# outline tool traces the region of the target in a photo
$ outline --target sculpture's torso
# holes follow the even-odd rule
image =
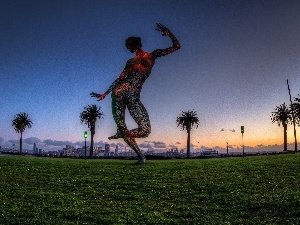
[[[136,55],[135,57],[128,60],[126,64],[125,69],[128,71],[125,77],[125,78],[124,82],[128,82],[135,90],[136,91],[141,91],[142,87],[143,84],[150,74],[155,61],[151,54],[146,52],[143,52],[143,54]]]

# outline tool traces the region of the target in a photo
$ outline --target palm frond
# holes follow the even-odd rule
[[[96,123],[97,119],[102,119],[104,114],[101,111],[101,107],[97,108],[97,106],[93,104],[94,105],[89,105],[83,108],[85,109],[80,115],[81,124],[82,123],[88,125],[89,128],[94,128]]]
[[[28,118],[28,114],[23,112],[23,113],[16,114],[12,122],[12,125],[17,133],[22,133],[24,132],[26,128],[31,128],[32,126],[32,121]]]
[[[200,122],[197,116],[197,112],[192,110],[188,110],[190,111],[182,111],[182,114],[178,117],[177,118],[176,122],[178,127],[179,126],[180,126],[182,130],[187,129],[185,130],[190,131],[193,127],[198,128]]]
[[[294,100],[293,107],[295,119],[297,124],[300,126],[300,94],[298,98],[295,97]]]
[[[276,106],[274,113],[273,111],[272,113],[270,117],[271,117],[272,124],[273,123],[277,123],[279,127],[282,123],[283,126],[287,125],[287,124],[292,122],[292,117],[291,112],[288,106],[284,103],[279,106]]]

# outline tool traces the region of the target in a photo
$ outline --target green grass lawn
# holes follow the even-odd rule
[[[8,156],[0,157],[0,224],[219,224],[300,224],[300,154],[291,154],[287,155],[261,156],[241,158],[230,158],[199,160],[149,160],[147,165],[134,165],[135,161],[125,160],[95,160],[52,158],[40,158],[21,156]]]

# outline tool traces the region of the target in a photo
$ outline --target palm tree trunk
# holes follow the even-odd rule
[[[21,131],[20,144],[20,154],[22,154],[22,133]]]
[[[188,130],[187,133],[188,133],[187,142],[187,158],[190,158],[190,130]]]
[[[94,137],[95,131],[92,127],[91,130],[91,138],[90,153],[90,158],[93,158],[93,151]]]
[[[287,124],[285,124],[283,125],[284,129],[284,151],[287,151]]]

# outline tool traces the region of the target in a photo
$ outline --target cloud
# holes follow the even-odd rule
[[[121,148],[126,146],[122,143],[118,142],[119,143],[111,143],[110,146],[112,147],[116,147],[118,144],[118,147],[122,147]]]
[[[144,142],[140,144],[139,147],[144,148],[152,148],[151,144],[149,142],[147,143],[148,142]]]
[[[68,141],[58,141],[50,139],[47,139],[43,141],[43,144],[50,146],[59,146],[72,145],[72,142]]]
[[[229,129],[230,132],[236,132],[236,130],[234,129]],[[223,128],[219,131],[222,132],[226,131],[225,130],[225,128]]]
[[[74,143],[73,144],[73,145],[78,146],[84,146],[85,142],[83,141],[79,141]],[[87,142],[88,144],[88,141]]]
[[[164,142],[156,141],[158,142],[154,141],[152,142],[154,146],[152,147],[157,148],[166,148],[166,144]]]
[[[77,147],[83,147],[85,144],[85,142],[83,141],[80,141],[70,144]],[[88,146],[90,146],[90,141],[86,141],[86,144]]]
[[[190,147],[193,148],[197,147],[197,145],[195,145],[191,143],[190,142]]]
[[[7,142],[14,144],[19,144],[20,142],[20,140],[10,140]]]
[[[1,136],[0,139],[0,144],[4,142],[4,140]]]
[[[144,141],[143,143],[139,144],[139,147],[142,148],[153,150],[161,151],[162,150],[166,149],[167,147],[166,143],[159,141]],[[176,146],[175,147],[176,149]]]
[[[107,145],[107,142],[105,142],[101,141],[99,142],[94,142],[94,146],[99,146],[104,147],[106,143]],[[113,144],[110,145],[113,146],[111,145],[115,146],[114,142]]]
[[[176,144],[170,143],[167,147],[167,148],[171,149],[175,149],[178,148],[176,149],[180,148],[177,146],[182,144],[179,142],[174,143]]]
[[[174,149],[179,148],[175,145],[169,145],[168,148]]]
[[[35,137],[29,137],[31,138],[27,138],[23,140],[24,142],[25,143],[31,145],[35,143],[37,144],[41,142],[41,140]]]

